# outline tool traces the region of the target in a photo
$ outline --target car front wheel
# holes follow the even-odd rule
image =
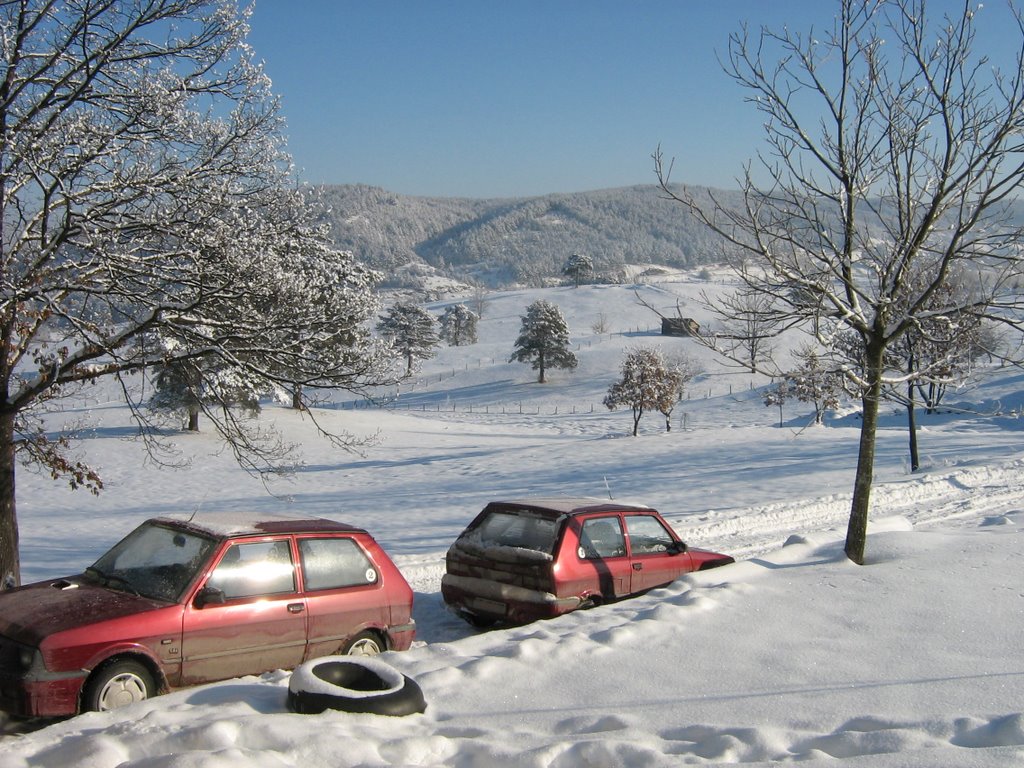
[[[123,659],[98,668],[88,680],[83,696],[83,709],[91,711],[106,711],[116,709],[143,701],[155,695],[156,689],[152,674],[142,663],[128,659]]]

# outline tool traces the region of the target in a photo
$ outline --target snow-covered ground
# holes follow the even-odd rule
[[[808,427],[808,407],[788,404],[782,417],[759,400],[760,379],[727,371],[689,340],[658,337],[656,321],[625,286],[503,293],[489,298],[476,346],[443,350],[383,409],[358,408],[342,398],[317,410],[324,424],[377,439],[360,454],[348,454],[317,438],[307,417],[270,406],[263,415],[301,445],[306,466],[292,480],[265,487],[239,470],[208,434],[175,437],[191,468],[163,471],[147,460],[119,403],[96,391],[65,415],[84,426],[81,449],[102,471],[107,489],[96,498],[24,472],[18,479],[24,577],[31,581],[79,571],[140,520],[171,510],[285,508],[366,526],[392,554],[416,591],[417,643],[411,651],[383,657],[419,682],[429,703],[425,714],[396,719],[330,712],[315,716],[291,714],[286,707],[287,671],[175,692],[125,711],[76,717],[32,732],[0,736],[2,768],[220,768],[224,766],[647,766],[788,761],[873,768],[1024,765],[1024,662],[1024,577],[1019,561],[1024,542],[1022,374],[999,368],[947,398],[952,413],[921,417],[922,473],[908,473],[905,417],[889,407],[880,433],[867,566],[853,566],[841,555],[859,433],[854,409],[833,416],[826,427]],[[491,498],[559,493],[641,500],[660,509],[689,542],[740,557],[736,565],[689,577],[640,598],[528,626],[478,633],[445,611],[438,593],[445,549],[471,517]],[[680,406],[666,435],[659,415],[645,417],[640,438],[632,438],[629,412],[608,412],[600,403],[626,347],[655,343],[701,359],[707,369]],[[553,371],[542,386],[527,365],[506,363],[525,306],[540,295],[560,305],[569,322],[581,364],[576,372]],[[706,323],[693,299],[702,284],[641,285],[645,298],[673,313],[679,295],[685,312]]]

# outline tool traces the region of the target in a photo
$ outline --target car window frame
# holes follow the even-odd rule
[[[224,541],[224,546],[214,558],[208,571],[204,576],[197,594],[211,588],[223,592],[225,604],[236,605],[261,600],[276,600],[299,596],[301,587],[293,535],[281,535],[229,538]],[[276,542],[282,542],[286,544],[290,560],[292,573],[292,586],[290,590],[272,592],[264,591],[249,595],[232,596],[213,583],[214,576],[232,547]]]
[[[610,560],[615,560],[628,557],[629,553],[626,540],[626,531],[621,514],[614,513],[612,514],[603,514],[589,515],[578,520],[577,542],[576,557],[581,562],[596,562]],[[602,521],[614,522],[618,527],[621,544],[621,554],[588,556],[585,553],[585,542],[586,528],[588,524]]]

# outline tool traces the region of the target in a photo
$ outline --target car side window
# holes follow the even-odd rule
[[[288,540],[273,541],[233,544],[225,552],[207,583],[208,586],[222,590],[227,599],[295,592],[295,574]]]
[[[590,518],[583,522],[580,538],[579,556],[583,559],[596,559],[622,556],[626,554],[625,544],[621,525],[617,517]]]
[[[669,548],[675,541],[670,533],[656,517],[648,515],[628,516],[626,522],[629,538],[631,551],[635,555],[658,554],[667,552]]]
[[[347,537],[333,537],[331,538],[303,538],[299,540],[299,550],[303,568],[305,589],[311,591],[374,584],[378,581],[379,575],[376,568],[356,542]]]

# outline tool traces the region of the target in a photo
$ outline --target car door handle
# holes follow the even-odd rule
[[[287,609],[290,613],[297,614],[303,612],[305,606],[301,603],[291,603],[293,604],[288,604]]]
[[[643,564],[638,562],[634,562],[632,565],[633,570],[638,571],[642,570],[643,568]]]

